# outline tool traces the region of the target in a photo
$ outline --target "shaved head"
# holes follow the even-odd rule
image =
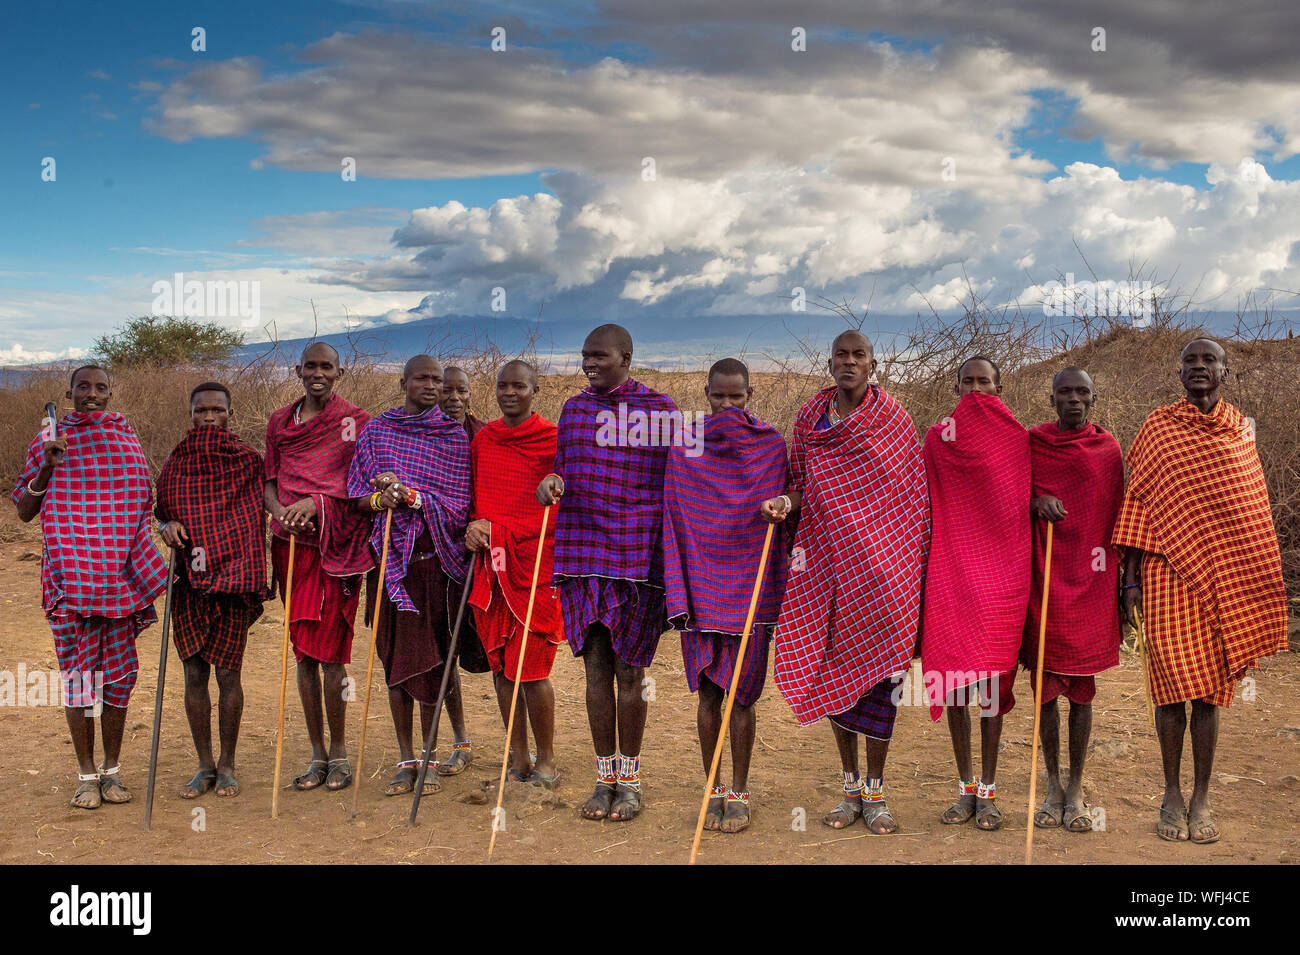
[[[308,358],[309,353],[315,352],[326,351],[331,357],[337,367],[340,363],[340,357],[338,351],[333,346],[326,342],[321,341],[317,341],[308,344],[304,349],[301,355],[300,363],[305,364]]]
[[[442,371],[441,363],[434,357],[425,354],[421,354],[412,357],[406,363],[403,370],[402,377],[407,378],[411,377],[412,371],[417,367],[432,367]]]
[[[858,330],[851,329],[842,332],[833,339],[831,349],[833,354],[841,344],[853,347],[861,343],[870,354],[874,356],[874,347],[868,336]]]
[[[1096,391],[1092,378],[1086,370],[1078,366],[1069,366],[1060,370],[1054,375],[1053,382],[1053,391],[1062,383],[1063,378],[1070,379],[1081,377],[1090,389]]]
[[[528,362],[521,359],[515,359],[507,362],[503,365],[498,374],[498,381],[508,370],[515,369],[520,369],[524,371],[532,387],[536,389],[538,385],[538,377],[537,372],[534,366]]]
[[[1220,362],[1226,364],[1226,351],[1218,342],[1212,339],[1204,337],[1199,337],[1186,344],[1179,355],[1184,354],[1192,347],[1199,344],[1207,344],[1214,347],[1211,349],[1216,352]]]
[[[633,352],[633,342],[630,333],[622,326],[615,324],[604,324],[592,330],[585,340],[589,343],[600,340],[608,342],[614,346],[615,350],[621,354],[631,356]]]
[[[462,378],[467,388],[469,381],[469,376],[465,370],[457,366],[446,366],[444,370],[444,382],[454,378],[459,381]]]

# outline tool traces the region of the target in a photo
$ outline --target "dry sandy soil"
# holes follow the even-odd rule
[[[122,766],[137,800],[87,813],[68,807],[76,769],[62,711],[55,707],[0,707],[0,863],[481,863],[486,861],[491,806],[484,804],[483,783],[498,774],[503,734],[487,675],[464,675],[467,717],[476,744],[474,765],[423,802],[419,826],[406,827],[409,798],[385,798],[381,792],[397,759],[391,721],[379,689],[372,701],[358,815],[351,819],[352,791],[297,793],[287,783],[306,766],[309,750],[291,674],[280,819],[270,820],[281,618],[276,603],[252,631],[244,672],[246,702],[237,769],[244,792],[237,798],[182,801],[176,791],[194,773],[195,759],[182,706],[182,670],[173,653],[168,669],[153,830],[141,830],[161,626],[148,629],[139,643],[141,671],[128,716]],[[1032,715],[1025,675],[1016,682],[1021,704],[1007,717],[998,774],[1007,824],[996,834],[940,824],[938,815],[953,799],[954,771],[946,724],[931,724],[923,707],[902,708],[887,771],[888,796],[903,831],[891,837],[871,837],[860,824],[838,833],[821,825],[819,816],[838,802],[838,762],[827,726],[799,727],[770,681],[758,708],[758,737],[751,776],[754,824],[740,835],[704,834],[702,863],[1019,862],[1023,859]],[[1081,835],[1037,830],[1034,859],[1040,863],[1275,863],[1300,861],[1300,833],[1291,821],[1300,788],[1300,659],[1291,652],[1264,662],[1254,701],[1239,700],[1223,717],[1212,794],[1223,839],[1211,847],[1160,842],[1153,831],[1161,794],[1158,746],[1146,717],[1136,660],[1126,655],[1120,668],[1101,676],[1084,791],[1090,804],[1104,808],[1106,831]],[[585,715],[581,666],[562,649],[555,670],[559,762],[564,778],[556,794],[513,784],[507,794],[507,830],[499,836],[494,861],[513,863],[681,863],[687,860],[702,787],[692,698],[684,681],[678,640],[669,634],[650,672],[656,683],[642,759],[647,808],[633,823],[584,822],[575,809],[591,791],[594,769]],[[36,530],[24,528],[20,539],[0,545],[0,670],[55,668],[52,640],[40,610]],[[350,710],[349,747],[355,758],[360,706]],[[364,664],[364,638],[359,636],[353,654]],[[1190,747],[1185,755],[1184,778],[1190,786]],[[191,815],[198,807],[205,811],[204,828]],[[807,828],[791,825],[805,809]]]

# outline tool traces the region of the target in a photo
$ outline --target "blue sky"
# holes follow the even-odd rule
[[[998,300],[1031,301],[1044,282],[1089,264],[1104,282],[1123,282],[1135,261],[1208,308],[1226,308],[1263,289],[1281,309],[1300,302],[1300,103],[1293,54],[1275,38],[1297,24],[1284,9],[1245,36],[1230,16],[1197,32],[1157,12],[1138,24],[1113,2],[992,10],[972,1],[947,5],[943,17],[831,0],[795,4],[609,0],[569,4],[232,3],[25,6],[0,41],[7,146],[0,154],[0,210],[11,227],[0,234],[0,363],[80,356],[96,336],[150,307],[152,282],[180,271],[203,280],[256,282],[281,338],[311,331],[311,298],[326,330],[449,314],[487,314],[493,289],[509,292],[509,314],[644,322],[695,315],[717,319],[785,311],[792,287],[898,314],[955,306],[965,285]],[[1108,24],[1108,51],[1087,48],[1091,23]],[[339,178],[340,155],[357,159],[357,181]],[[489,50],[493,26],[507,30],[508,51]],[[206,52],[191,50],[192,27],[206,28]],[[791,27],[806,29],[807,50],[791,50]],[[57,181],[41,181],[43,157],[56,159]]]

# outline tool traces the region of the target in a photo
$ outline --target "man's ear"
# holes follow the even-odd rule
[[[338,369],[337,379],[341,379],[345,373],[345,368],[340,365]]]
[[[73,398],[73,394],[71,388],[65,392],[65,396],[68,400]]]
[[[1003,386],[999,381],[996,385],[996,394],[1000,396],[1003,391]]]

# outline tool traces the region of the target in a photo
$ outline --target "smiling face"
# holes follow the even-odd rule
[[[1063,430],[1076,430],[1082,427],[1086,422],[1095,397],[1093,383],[1089,375],[1080,369],[1065,369],[1055,376],[1050,402],[1058,415],[1058,423]]]
[[[323,403],[330,397],[335,384],[342,374],[337,351],[327,344],[318,342],[309,346],[305,349],[295,370],[303,383],[306,394],[317,401]]]
[[[191,409],[192,425],[196,427],[214,425],[223,429],[227,428],[231,412],[225,392],[211,390],[195,392],[192,400]]]
[[[842,392],[852,392],[865,388],[877,367],[872,344],[865,336],[857,332],[844,332],[834,340],[828,366],[831,375]]]
[[[962,396],[973,392],[996,395],[1000,395],[1002,389],[997,372],[988,361],[981,359],[971,359],[964,363],[959,372],[958,394]]]
[[[606,392],[622,384],[628,379],[630,368],[631,354],[621,350],[615,338],[610,335],[597,335],[593,334],[585,340],[582,350],[582,370],[593,390],[597,392]]]
[[[706,388],[706,396],[712,413],[716,413],[730,407],[744,409],[753,393],[753,388],[748,385],[744,375],[736,374],[715,373],[710,378]]]
[[[405,409],[408,413],[419,414],[440,403],[443,397],[445,382],[442,367],[437,360],[429,356],[418,356],[407,362],[400,383],[405,395],[406,402]]]
[[[79,370],[72,381],[66,396],[74,401],[74,409],[78,412],[106,411],[112,394],[108,374],[101,369],[95,368]]]
[[[442,382],[442,396],[440,402],[442,410],[448,415],[459,421],[464,421],[469,411],[470,391],[470,384],[467,374],[459,369],[447,369],[443,375]]]
[[[496,399],[499,407],[508,424],[513,426],[531,415],[532,404],[538,389],[535,377],[527,365],[520,363],[512,362],[506,364],[499,373],[496,384]]]
[[[1181,356],[1180,379],[1189,397],[1200,397],[1216,392],[1228,375],[1226,354],[1220,344],[1208,339],[1198,339],[1189,343],[1183,350]]]

